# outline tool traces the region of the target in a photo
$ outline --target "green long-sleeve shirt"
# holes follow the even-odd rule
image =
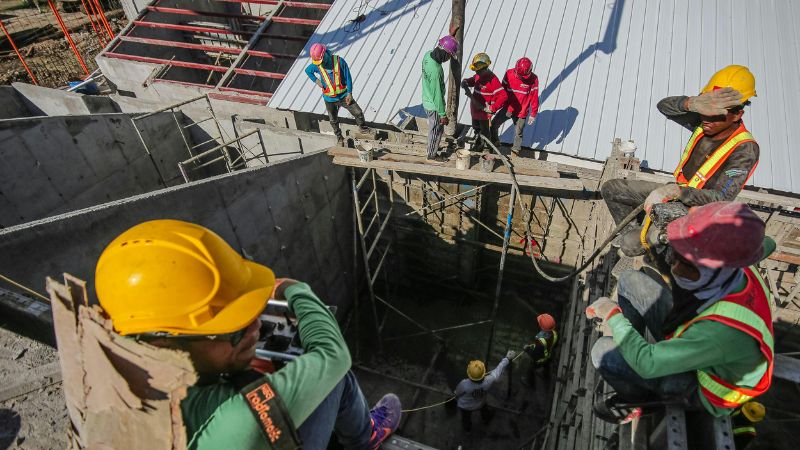
[[[755,339],[743,332],[721,323],[709,320],[698,321],[687,329],[680,337],[658,342],[654,344],[648,343],[622,314],[615,314],[608,322],[612,330],[613,338],[626,362],[643,378],[649,379],[701,369],[709,373],[714,374],[731,383],[755,386],[759,381],[766,362]],[[698,396],[707,410],[714,416],[730,415],[732,409],[718,408],[710,404],[701,392]]]
[[[294,424],[299,427],[342,379],[351,366],[351,357],[335,318],[328,309],[315,295],[307,284],[299,283],[286,288],[285,293],[290,308],[298,319],[299,331],[306,353],[288,364],[280,370],[266,377],[285,405]],[[186,428],[190,449],[204,450],[228,448],[243,449],[271,449],[270,445],[263,435],[255,418],[236,388],[229,383],[221,381],[215,384],[190,387],[181,405],[181,409]]]
[[[422,62],[422,104],[424,109],[437,112],[441,116],[445,116],[446,112],[445,105],[445,92],[444,75],[442,67],[440,63],[436,62],[431,55],[432,51],[428,51],[425,55]]]

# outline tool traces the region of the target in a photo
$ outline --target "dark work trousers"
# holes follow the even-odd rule
[[[520,153],[524,129],[526,122],[526,118],[520,118],[515,116],[509,117],[505,108],[499,111],[493,118],[491,122],[491,133],[493,142],[499,143],[499,138],[498,133],[500,126],[508,120],[511,119],[514,125],[514,139],[512,147],[512,151],[516,153]]]
[[[462,424],[462,429],[466,431],[471,431],[472,419],[472,413],[475,411],[459,408],[461,414]],[[493,414],[487,404],[484,404],[480,409],[481,418],[484,424],[488,423],[492,418]]]
[[[353,99],[349,105],[346,104],[344,100],[332,102],[325,101],[325,104],[330,123],[337,138],[342,138],[342,133],[340,127],[339,128],[338,115],[339,109],[342,107],[346,108],[354,117],[358,126],[363,128],[365,125],[365,121],[363,111],[354,99]]]
[[[485,143],[485,141],[478,136],[480,134],[493,141],[491,130],[490,121],[488,120],[480,120],[472,119],[472,125],[473,129],[476,136],[476,143],[473,149],[475,151],[485,150],[488,153],[490,153],[488,147]]]
[[[630,212],[643,203],[651,192],[657,188],[663,186],[663,184],[655,182],[636,180],[613,179],[604,183],[601,187],[601,194],[616,224],[619,224]]]

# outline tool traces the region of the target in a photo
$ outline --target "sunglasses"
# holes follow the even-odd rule
[[[138,340],[148,341],[156,339],[166,339],[184,341],[193,341],[210,340],[229,341],[232,347],[234,347],[238,345],[246,334],[247,327],[238,331],[230,333],[220,334],[192,335],[176,335],[164,332],[146,333],[137,334],[135,338]]]

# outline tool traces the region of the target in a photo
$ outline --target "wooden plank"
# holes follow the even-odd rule
[[[406,163],[376,160],[368,162],[362,162],[355,158],[336,156],[333,160],[333,164],[345,166],[388,170],[451,178],[462,180],[490,182],[511,185],[512,181],[510,175],[501,173],[487,173],[476,170],[459,170],[454,167],[442,167],[425,164]],[[517,175],[517,181],[520,186],[536,188],[554,194],[572,198],[576,196],[580,198],[592,197],[596,194],[588,189],[581,180],[524,175]]]

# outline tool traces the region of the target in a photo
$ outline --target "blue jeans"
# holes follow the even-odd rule
[[[304,449],[325,449],[334,431],[341,445],[348,449],[368,449],[372,430],[369,407],[353,373],[349,370],[333,390],[299,427],[298,432]]]
[[[607,383],[624,399],[631,402],[641,402],[658,398],[683,396],[688,393],[696,400],[696,372],[686,372],[657,378],[645,379],[635,372],[625,360],[611,337],[601,337],[594,345],[591,353],[592,363]],[[664,340],[663,325],[673,305],[672,294],[664,284],[639,271],[628,271],[620,275],[618,285],[618,294],[619,304],[623,314],[640,334],[652,343]]]

